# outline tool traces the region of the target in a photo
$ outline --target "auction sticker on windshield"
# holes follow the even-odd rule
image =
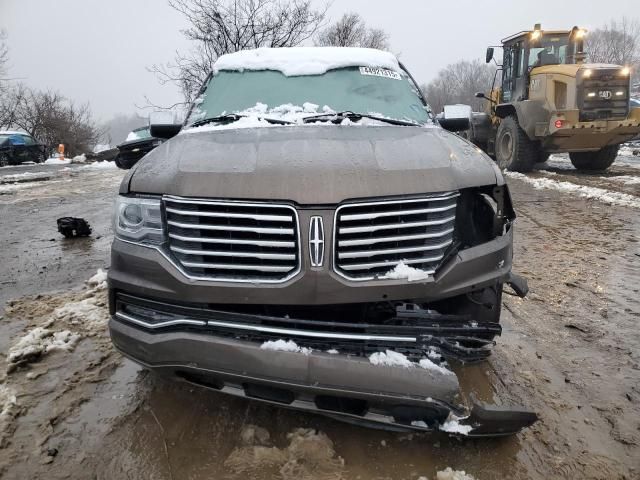
[[[383,77],[392,79],[401,80],[400,74],[391,70],[381,68],[367,67],[360,67],[360,73],[363,75],[367,75]]]

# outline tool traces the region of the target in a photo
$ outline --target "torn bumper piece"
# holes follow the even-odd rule
[[[459,401],[459,384],[455,373],[438,368],[431,368],[379,365],[372,364],[367,356],[347,354],[339,347],[338,355],[318,350],[309,352],[275,351],[262,348],[260,342],[220,335],[207,327],[207,320],[197,316],[182,316],[179,323],[165,312],[162,326],[144,326],[150,319],[144,317],[139,309],[125,309],[116,301],[109,327],[113,343],[123,354],[146,367],[188,382],[229,394],[262,401],[288,408],[309,411],[372,427],[401,431],[431,431],[440,429],[451,416],[465,418],[459,422],[472,427],[467,436],[496,436],[512,434],[536,421],[535,414],[523,414],[519,409],[510,413],[475,405],[470,412],[454,405]],[[212,322],[223,323],[226,319],[216,320],[209,317]],[[375,337],[363,342],[376,342]]]

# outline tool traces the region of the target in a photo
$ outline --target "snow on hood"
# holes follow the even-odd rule
[[[402,73],[397,59],[393,54],[376,49],[343,47],[288,47],[286,48],[260,48],[252,50],[246,50],[221,56],[214,65],[213,69],[214,73],[223,70],[241,71],[248,70],[278,70],[286,76],[321,75],[332,69],[357,66],[372,67],[379,67]]]

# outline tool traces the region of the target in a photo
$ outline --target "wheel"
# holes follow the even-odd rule
[[[618,153],[619,145],[610,145],[598,151],[592,152],[573,152],[569,153],[571,162],[577,170],[601,171],[605,170],[613,163],[616,158]]]
[[[497,131],[495,149],[497,162],[500,169],[521,172],[526,172],[531,171],[539,156],[537,145],[528,138],[526,134],[520,127],[515,116],[509,116],[501,121],[500,125]]]
[[[547,161],[550,155],[550,153],[545,152],[541,150],[540,149],[538,156],[538,157],[536,160],[537,163],[543,163]]]
[[[0,167],[8,166],[10,164],[10,160],[8,155],[6,153],[2,153],[1,155],[0,153]]]

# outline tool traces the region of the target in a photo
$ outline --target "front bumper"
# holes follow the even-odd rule
[[[276,284],[230,283],[192,279],[185,275],[171,258],[160,249],[146,247],[115,239],[112,246],[111,265],[109,272],[109,284],[112,289],[144,297],[161,298],[170,301],[195,303],[276,305],[321,305],[405,300],[420,303],[447,298],[507,281],[511,270],[513,233],[511,228],[506,233],[489,242],[460,251],[444,262],[434,276],[422,281],[410,282],[403,280],[381,280],[352,282],[336,274],[330,264],[318,269],[308,265],[308,251],[302,251],[303,266],[299,274],[283,283]],[[301,218],[301,223],[305,224],[306,219]]]
[[[617,145],[625,142],[640,134],[640,108],[631,109],[629,116],[623,119],[609,120],[579,121],[579,110],[560,111],[550,117],[549,123],[541,123],[536,125],[536,136],[543,137],[543,145],[544,149],[551,152],[578,151],[594,151],[599,150],[609,145]],[[560,129],[554,125],[557,120],[563,121],[563,125]]]
[[[499,436],[513,434],[536,421],[536,414],[522,409],[497,409],[474,405],[470,412],[454,405],[459,402],[457,377],[450,371],[413,367],[373,365],[368,358],[315,351],[307,352],[275,351],[262,348],[259,343],[212,335],[196,330],[172,330],[170,326],[160,331],[149,331],[134,325],[114,314],[109,324],[112,341],[117,349],[139,364],[185,381],[222,392],[296,409],[311,411],[369,426],[394,430],[446,430],[446,419],[457,418],[459,425],[472,427],[469,436]]]

